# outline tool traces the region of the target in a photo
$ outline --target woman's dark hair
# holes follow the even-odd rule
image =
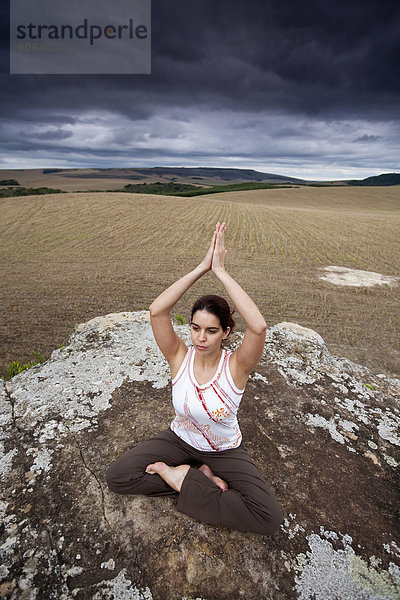
[[[231,331],[234,329],[235,323],[232,317],[234,311],[231,310],[228,303],[224,298],[216,295],[205,295],[198,299],[193,305],[191,313],[191,321],[196,311],[203,310],[208,312],[217,316],[221,324],[222,329],[226,331],[229,327]]]

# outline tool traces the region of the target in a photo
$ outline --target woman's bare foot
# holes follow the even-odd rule
[[[157,463],[149,464],[146,468],[146,473],[153,474],[157,473],[171,488],[178,492],[180,492],[183,481],[186,475],[190,468],[190,465],[181,465],[174,467],[169,466],[162,462],[155,462]]]
[[[201,471],[210,479],[223,491],[224,491],[228,489],[228,485],[224,480],[219,477],[215,475],[209,466],[205,464],[204,464],[198,469]]]

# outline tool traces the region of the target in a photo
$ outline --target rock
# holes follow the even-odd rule
[[[331,356],[322,338],[315,332],[290,323],[282,323],[268,330],[263,359],[249,382],[238,414],[247,450],[274,489],[285,513],[285,523],[273,537],[242,533],[200,523],[176,511],[174,499],[117,496],[105,487],[105,468],[124,451],[168,426],[173,416],[167,366],[154,341],[146,312],[108,315],[79,326],[64,349],[56,350],[48,361],[5,382],[0,381],[1,469],[4,497],[0,504],[4,529],[1,545],[0,594],[2,599],[119,600],[229,599],[382,600],[400,598],[400,542],[398,538],[398,491],[395,475],[400,459],[398,430],[400,423],[399,380],[389,379],[344,359]],[[176,328],[188,340],[188,325]]]
[[[355,269],[339,266],[328,266],[322,269],[325,272],[319,278],[335,285],[354,287],[370,287],[386,285],[392,287],[396,286],[400,280],[399,277],[383,275],[379,273]]]

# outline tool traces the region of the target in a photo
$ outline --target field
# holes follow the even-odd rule
[[[146,309],[154,297],[177,278],[195,266],[206,251],[215,221],[226,220],[228,228],[227,268],[257,302],[270,326],[282,321],[292,321],[314,329],[322,335],[331,351],[386,373],[400,376],[399,327],[400,287],[355,288],[335,286],[319,279],[324,266],[335,265],[400,276],[400,186],[394,187],[367,187],[295,188],[247,191],[188,198],[119,193],[91,192],[1,199],[0,250],[2,270],[1,302],[2,306],[0,372],[4,374],[6,365],[11,360],[30,361],[34,350],[48,356],[54,348],[65,344],[75,325],[103,313]],[[224,293],[212,274],[208,274],[193,287],[178,304],[175,311],[187,318],[192,299],[206,292]]]

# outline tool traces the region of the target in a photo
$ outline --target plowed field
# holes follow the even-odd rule
[[[351,288],[335,286],[319,279],[323,266],[336,265],[400,276],[400,187],[352,188],[345,187],[317,188],[308,187],[240,192],[185,198],[102,192],[9,198],[1,199],[0,250],[2,270],[1,301],[2,306],[0,372],[4,373],[7,362],[13,360],[30,361],[34,350],[48,356],[53,349],[65,343],[76,324],[100,314],[147,308],[154,297],[177,278],[195,266],[206,251],[214,224],[218,219],[228,222],[226,267],[258,303],[269,325],[284,321],[293,321],[316,330],[322,335],[331,351],[385,372],[400,375],[399,329],[400,287]],[[212,274],[208,274],[193,287],[178,304],[175,312],[187,316],[193,299],[206,292],[224,293]]]

